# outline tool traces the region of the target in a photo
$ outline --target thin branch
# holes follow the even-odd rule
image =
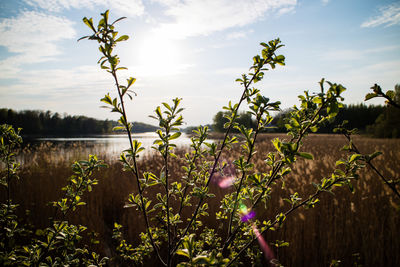
[[[237,205],[239,196],[243,182],[243,181],[246,176],[246,172],[244,170],[242,173],[242,176],[240,180],[239,185],[236,192],[234,206],[232,211],[230,217],[228,228],[228,237],[230,236],[231,232],[234,215],[236,212]],[[260,114],[257,119],[257,129],[256,129],[254,137],[251,144],[250,149],[246,163],[246,165],[249,164],[252,157],[255,144],[257,136],[259,132],[260,128],[260,122],[263,112],[263,110]]]
[[[227,130],[226,130],[224,138],[218,153],[214,161],[214,163],[208,179],[206,183],[206,184],[207,189],[213,176],[223,150],[225,148],[226,144],[227,138],[234,124],[234,120],[236,119],[237,113],[240,106],[244,99],[246,99],[246,94],[249,87],[252,82],[261,69],[262,68],[258,68],[252,77],[246,85],[245,83],[245,88],[243,92],[239,102],[236,107],[233,113],[233,117],[231,122],[229,125]],[[195,210],[195,211],[192,216],[190,221],[186,227],[183,233],[183,234],[173,250],[172,254],[173,253],[177,250],[179,246],[188,232],[192,224],[196,219],[199,210],[201,205],[202,204],[204,199],[200,198]]]
[[[145,221],[146,229],[152,246],[156,253],[158,258],[164,266],[168,266],[167,265],[163,260],[155,243],[150,229],[150,225],[144,202],[143,194],[143,190],[140,184],[139,175],[139,173],[137,165],[136,157],[132,157],[133,163],[134,164],[133,173],[136,179],[136,183],[138,187],[138,190],[141,202],[141,207],[142,211]],[[113,76],[118,93],[122,109],[122,115],[126,123],[125,127],[128,135],[130,146],[132,151],[134,150],[131,132],[127,118],[123,98],[115,69],[113,68],[111,72],[112,76]]]
[[[305,200],[298,204],[291,207],[291,209],[290,209],[284,213],[285,217],[286,217],[291,213],[300,207],[305,205],[307,202],[311,201],[317,197],[321,192],[324,192],[321,190],[317,190],[315,193]],[[243,253],[246,250],[257,240],[257,236],[254,236],[252,240],[247,243],[237,254],[227,265],[228,266],[232,265]],[[271,228],[278,223],[278,218],[276,218],[274,222],[260,233],[260,235],[262,235]]]
[[[274,167],[272,171],[272,173],[265,187],[251,207],[250,210],[253,210],[263,198],[265,193],[271,185],[273,181],[277,179],[277,177],[276,179],[278,173],[284,165],[283,161],[279,162],[276,168]],[[300,133],[298,138],[297,139],[296,143],[297,145],[297,149],[300,149],[299,145],[304,136],[308,131],[311,126],[312,126],[314,121],[318,116],[323,109],[325,103],[319,107],[317,111],[313,116],[311,120],[311,123],[304,128]],[[224,252],[233,241],[240,228],[241,224],[241,222],[239,222],[239,223],[231,234],[232,235],[228,236],[224,244],[223,250]],[[293,142],[295,138],[292,138],[291,142]]]
[[[372,164],[371,160],[366,160],[366,162],[368,165],[380,178],[393,192],[400,200],[400,194],[396,187],[390,181],[386,179],[382,173]],[[355,144],[353,142],[350,135],[351,134],[345,133],[342,134],[347,138],[348,141],[352,143],[352,148],[354,151],[355,152],[362,155],[362,154]]]

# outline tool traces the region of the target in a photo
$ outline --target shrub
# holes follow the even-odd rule
[[[0,128],[0,158],[2,163],[1,176],[1,185],[6,191],[6,197],[0,208],[0,266],[40,266],[93,265],[104,266],[108,258],[101,258],[97,253],[89,251],[88,243],[84,243],[83,234],[87,227],[80,225],[75,225],[68,222],[68,213],[74,212],[78,206],[85,205],[81,198],[84,193],[92,190],[92,186],[96,185],[98,181],[92,177],[93,171],[105,165],[94,156],[90,156],[88,161],[75,162],[72,167],[74,174],[70,177],[68,185],[63,188],[64,196],[60,199],[51,203],[54,207],[54,215],[49,221],[49,226],[44,229],[31,229],[29,224],[21,222],[17,215],[18,204],[12,203],[12,180],[18,178],[18,171],[19,165],[15,159],[17,148],[22,143],[22,139],[19,135],[19,130],[15,131],[12,126],[3,124]]]
[[[116,98],[107,94],[102,100],[111,110],[120,116],[118,129],[124,128],[127,132],[131,147],[121,154],[120,160],[136,182],[138,190],[129,195],[127,207],[134,207],[141,213],[146,230],[140,234],[141,244],[131,245],[122,235],[122,225],[115,223],[114,237],[119,243],[118,250],[123,258],[135,264],[143,264],[150,258],[155,258],[164,266],[177,265],[181,266],[198,265],[235,265],[250,261],[254,264],[263,260],[261,251],[253,245],[257,239],[267,260],[279,265],[263,238],[264,233],[280,228],[284,224],[286,217],[301,207],[312,208],[317,205],[319,195],[324,192],[331,192],[334,187],[346,185],[353,190],[351,181],[357,178],[357,171],[364,166],[364,156],[352,152],[348,158],[338,160],[330,176],[322,178],[320,183],[314,185],[316,190],[311,195],[301,196],[296,192],[284,200],[291,204],[289,209],[279,213],[271,219],[261,217],[255,212],[262,204],[267,205],[275,187],[280,185],[290,171],[293,163],[300,158],[312,160],[314,156],[301,150],[303,140],[311,132],[316,132],[324,122],[333,120],[342,106],[342,92],[346,89],[341,85],[320,80],[321,93],[311,94],[307,91],[299,97],[300,105],[291,111],[286,126],[289,137],[283,140],[276,138],[273,143],[276,150],[265,155],[268,171],[260,173],[254,170],[252,160],[255,153],[255,145],[258,134],[273,121],[270,112],[279,110],[280,102],[271,102],[269,98],[263,96],[253,85],[264,78],[264,72],[284,64],[285,57],[276,53],[282,45],[279,38],[262,44],[261,54],[254,57],[249,74],[244,74],[235,81],[243,85],[243,92],[237,103],[230,102],[224,109],[226,113],[225,134],[222,140],[217,143],[207,142],[208,127],[200,127],[195,131],[190,150],[184,157],[184,175],[180,177],[172,177],[169,172],[170,162],[176,159],[174,142],[181,134],[179,127],[183,121],[179,98],[173,99],[171,104],[165,103],[155,109],[155,114],[151,117],[157,120],[160,128],[157,132],[158,136],[153,147],[163,158],[163,167],[160,173],[142,172],[138,169],[137,161],[144,149],[138,141],[132,139],[132,125],[128,120],[125,110],[126,96],[132,98],[131,87],[136,79],[131,76],[125,84],[119,80],[118,72],[127,68],[119,66],[120,61],[118,55],[114,54],[114,48],[119,42],[129,40],[127,35],[118,36],[115,25],[121,18],[111,23],[109,19],[109,12],[105,11],[96,28],[92,19],[83,18],[84,23],[93,31],[92,35],[80,38],[98,41],[102,56],[99,61],[100,67],[110,73],[116,84]],[[209,190],[212,181],[222,187],[231,189],[221,200],[220,208],[215,214],[220,224],[213,226],[206,225],[202,222],[209,214],[209,203],[214,194]],[[255,128],[249,128],[238,122],[239,107],[247,104],[249,114],[256,118]],[[233,159],[228,156],[233,149],[240,149],[241,155]],[[230,134],[234,129],[240,133],[240,138]],[[279,245],[286,246],[286,242],[282,241]]]
[[[379,153],[364,155],[359,152],[351,138],[352,132],[339,126],[338,130],[348,138],[349,144],[345,148],[349,153],[348,157],[337,160],[330,175],[313,184],[314,191],[306,196],[294,191],[286,198],[278,194],[280,200],[288,202],[287,208],[267,219],[262,210],[268,207],[271,196],[283,187],[294,163],[300,159],[313,160],[313,155],[302,150],[303,142],[310,132],[315,132],[327,122],[333,121],[342,106],[344,86],[320,80],[321,93],[311,94],[306,91],[299,98],[300,106],[294,106],[288,113],[285,126],[289,134],[286,138],[272,140],[275,151],[265,153],[265,172],[254,168],[253,158],[256,153],[256,143],[260,133],[266,129],[273,119],[269,112],[280,110],[280,101],[272,102],[253,85],[264,78],[265,72],[285,64],[285,57],[278,54],[279,48],[283,46],[278,38],[262,44],[261,54],[254,57],[248,74],[243,74],[236,81],[242,85],[243,91],[237,102],[230,101],[224,108],[227,121],[224,125],[225,133],[219,142],[208,142],[209,127],[200,127],[194,131],[189,151],[182,156],[175,151],[175,141],[182,135],[179,126],[183,123],[181,99],[177,98],[156,108],[152,117],[158,122],[159,127],[153,148],[161,156],[163,166],[160,172],[143,171],[139,168],[138,160],[144,149],[138,141],[132,138],[133,125],[129,122],[125,108],[126,96],[133,98],[131,88],[136,79],[132,77],[121,83],[118,74],[126,68],[120,66],[119,57],[112,51],[119,42],[129,40],[127,35],[118,36],[114,24],[122,19],[109,23],[109,11],[105,11],[96,28],[92,19],[83,18],[84,23],[93,31],[93,35],[82,37],[98,42],[102,56],[99,61],[100,67],[110,73],[115,82],[117,97],[111,97],[109,93],[101,99],[112,111],[119,114],[119,124],[114,130],[126,130],[131,147],[121,153],[120,159],[125,171],[129,173],[136,184],[137,191],[129,194],[125,208],[135,207],[146,229],[140,235],[140,243],[133,245],[124,238],[122,225],[115,223],[113,233],[121,259],[135,265],[145,265],[153,259],[165,266],[226,266],[243,264],[262,265],[266,261],[275,266],[280,264],[263,236],[266,232],[277,230],[284,225],[287,217],[302,208],[309,209],[317,206],[321,194],[346,184],[353,192],[352,181],[358,178],[358,171],[367,164],[373,166],[371,162]],[[68,223],[68,215],[84,203],[81,196],[99,182],[92,177],[94,170],[106,166],[95,156],[89,156],[89,160],[73,163],[73,172],[61,198],[51,203],[55,210],[46,229],[30,229],[29,225],[20,223],[16,214],[17,205],[12,202],[11,180],[18,178],[18,165],[15,160],[15,150],[22,141],[18,131],[7,125],[1,125],[0,132],[1,183],[7,193],[0,209],[1,218],[0,261],[2,265],[53,266],[64,265],[105,265],[108,260],[91,251],[83,235],[86,227]],[[243,105],[255,119],[255,124],[251,126],[241,124],[239,110]],[[213,200],[212,183],[227,190],[219,200],[220,208],[212,207]],[[182,168],[183,175],[171,174],[172,161],[183,161]],[[216,216],[217,225],[209,225],[205,223],[208,216]],[[273,243],[277,247],[288,246],[286,241],[280,240]],[[381,177],[392,190],[398,195],[394,184]],[[240,135],[231,135],[236,130]],[[260,248],[254,245],[257,240]]]

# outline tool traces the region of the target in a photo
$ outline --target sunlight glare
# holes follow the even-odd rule
[[[139,66],[139,70],[143,75],[150,76],[167,76],[180,74],[187,65],[182,63],[182,48],[178,41],[174,40],[163,34],[154,32],[148,34],[138,48],[139,54],[136,60]]]

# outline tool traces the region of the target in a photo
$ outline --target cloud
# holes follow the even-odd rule
[[[323,5],[327,5],[330,1],[331,0],[322,0]]]
[[[171,6],[176,5],[180,3],[180,0],[151,0],[151,2],[157,3],[161,4],[165,6]]]
[[[321,57],[321,58],[325,60],[340,61],[347,61],[358,60],[364,58],[366,58],[372,55],[390,51],[395,51],[400,49],[400,45],[394,45],[392,46],[386,46],[369,49],[360,49],[362,50],[347,49],[333,50],[325,52]]]
[[[226,35],[226,39],[229,40],[233,40],[245,38],[249,33],[253,33],[255,31],[251,29],[247,31],[237,31],[229,33]]]
[[[11,85],[12,90],[14,94],[35,95],[45,94],[50,97],[58,94],[72,95],[76,94],[81,95],[87,95],[93,93],[98,95],[97,88],[106,88],[112,81],[111,77],[108,77],[98,66],[94,65],[95,66],[81,66],[69,69],[59,69],[33,70],[25,71],[23,76],[18,76],[18,82]]]
[[[184,38],[194,36],[208,35],[215,32],[220,31],[234,27],[243,26],[253,23],[264,18],[267,12],[272,11],[281,14],[293,11],[293,8],[297,5],[297,0],[255,0],[251,1],[245,0],[238,0],[234,1],[226,0],[206,0],[202,1],[186,0],[177,1],[157,0],[158,3],[162,2],[166,7],[165,15],[170,16],[174,22],[161,23],[158,30],[169,34],[176,38]]]
[[[73,115],[84,114],[88,116],[103,118],[108,113],[99,108],[101,105],[99,99],[108,91],[112,91],[109,86],[113,83],[112,78],[107,75],[96,65],[90,66],[82,66],[65,69],[29,70],[24,72],[24,74],[16,77],[11,84],[0,83],[0,106],[19,110],[24,109],[34,109],[51,110],[55,112],[66,112]]]
[[[387,5],[380,8],[379,9],[380,14],[377,16],[369,19],[361,24],[361,27],[367,28],[370,27],[376,27],[381,25],[385,25],[385,27],[387,27],[400,24],[400,4],[398,3],[392,3],[394,4]]]
[[[144,6],[141,0],[25,0],[26,3],[34,7],[38,7],[51,12],[60,12],[64,10],[75,9],[88,8],[92,8],[96,6],[103,6],[111,9],[119,14],[134,16],[139,16],[144,14]]]
[[[0,45],[7,47],[8,51],[15,53],[26,53],[30,52],[35,53],[45,53],[50,56],[58,53],[54,46],[50,45],[50,52],[46,49],[40,48],[40,46],[60,40],[74,38],[76,34],[72,26],[73,22],[72,22],[65,18],[48,15],[33,11],[25,11],[16,18],[9,18],[3,19],[0,23],[0,34],[2,37],[0,40]]]
[[[17,71],[19,66],[23,64],[37,63],[52,60],[57,55],[61,53],[55,42],[65,39],[75,38],[76,33],[72,26],[74,23],[65,18],[48,15],[34,11],[25,11],[15,18],[6,18],[0,21],[0,34],[2,37],[0,40],[0,46],[4,46],[9,52],[17,54],[0,61],[0,72],[11,75]]]

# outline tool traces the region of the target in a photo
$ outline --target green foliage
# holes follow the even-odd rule
[[[224,132],[225,130],[224,125],[228,122],[228,118],[225,116],[229,116],[229,112],[226,112],[220,111],[214,116],[213,121],[212,129],[217,132]],[[242,112],[238,114],[238,118],[236,120],[237,123],[246,127],[247,128],[254,128],[255,126],[255,122],[254,122],[250,113]],[[238,130],[234,130],[233,132],[238,132]]]
[[[385,93],[384,93],[379,85],[375,84],[371,88],[373,92],[374,93],[368,93],[365,97],[365,101],[378,97],[382,97],[382,98],[386,99],[385,102],[387,104],[395,107],[400,108],[400,94],[399,96],[400,85],[396,85],[394,90],[389,90]]]
[[[344,105],[339,111],[334,120],[328,121],[324,124],[320,126],[317,132],[320,133],[331,133],[337,125],[347,121],[347,128],[357,128],[360,133],[365,133],[368,126],[372,125],[376,120],[379,116],[385,112],[385,107],[378,105],[351,104],[349,105]],[[275,132],[288,132],[284,125],[287,123],[291,109],[287,109],[282,111],[275,115],[271,124],[277,128],[270,129]]]
[[[384,138],[400,138],[400,85],[395,86],[394,90],[390,90],[385,93],[383,93],[380,87],[376,84],[371,88],[375,93],[370,93],[366,95],[366,100],[376,97],[382,97],[386,99],[387,106],[384,112],[376,119],[375,123],[367,128],[368,133],[375,137]]]
[[[71,135],[94,134],[101,134],[112,133],[112,129],[118,124],[116,121],[106,120],[99,120],[82,116],[74,116],[66,115],[60,116],[60,114],[47,111],[27,110],[18,112],[11,109],[4,109],[0,109],[0,124],[9,124],[16,128],[19,127],[24,129],[24,135],[38,135],[42,136],[57,135],[67,136]],[[155,131],[157,127],[147,124],[138,122],[134,122],[135,128],[135,132],[146,132]]]
[[[138,166],[138,159],[144,150],[140,142],[132,138],[133,124],[129,122],[125,108],[126,97],[133,98],[136,94],[131,88],[137,79],[130,77],[123,85],[119,80],[119,71],[127,68],[119,66],[119,57],[114,52],[117,43],[128,40],[126,35],[118,36],[114,24],[124,18],[109,22],[109,11],[105,11],[96,27],[91,18],[82,20],[94,34],[80,38],[98,41],[101,55],[99,62],[100,67],[110,73],[115,82],[117,97],[106,94],[101,100],[111,111],[119,114],[118,125],[113,129],[127,131],[130,147],[121,153],[120,159],[125,171],[129,172],[136,183],[136,190],[128,196],[126,208],[134,207],[142,215],[137,217],[143,220],[145,229],[139,236],[139,242],[133,245],[124,237],[122,224],[114,223],[113,236],[117,243],[116,249],[122,259],[134,265],[144,265],[148,259],[155,258],[162,266],[239,266],[248,263],[255,265],[267,264],[265,260],[276,266],[282,266],[271,252],[263,236],[269,231],[276,231],[283,227],[290,215],[301,208],[308,209],[317,207],[322,194],[326,192],[333,194],[336,187],[346,186],[354,193],[353,180],[359,179],[359,170],[369,165],[393,191],[400,198],[397,188],[398,181],[386,179],[371,162],[381,153],[362,154],[351,139],[355,131],[346,129],[342,123],[336,130],[348,139],[348,144],[342,149],[349,153],[337,161],[330,174],[309,186],[313,189],[312,193],[303,196],[298,192],[291,192],[289,196],[276,196],[287,203],[271,217],[254,212],[268,206],[269,200],[277,187],[284,187],[295,163],[299,160],[314,160],[314,155],[303,150],[303,142],[310,133],[317,132],[336,119],[344,106],[342,94],[346,89],[342,85],[321,80],[319,93],[304,92],[299,98],[299,104],[286,112],[280,126],[285,127],[288,134],[286,138],[276,138],[271,141],[275,150],[265,153],[265,172],[254,168],[254,156],[257,152],[257,136],[268,129],[273,121],[272,112],[280,111],[280,101],[271,102],[254,84],[262,80],[266,71],[285,65],[285,56],[277,54],[282,45],[279,38],[262,44],[260,54],[253,57],[249,72],[236,80],[243,88],[243,93],[236,103],[231,101],[216,115],[215,123],[225,134],[219,142],[208,142],[209,127],[200,127],[193,131],[190,148],[182,157],[176,152],[175,142],[180,138],[183,121],[180,97],[173,99],[171,104],[165,102],[158,106],[151,117],[158,122],[157,138],[152,148],[162,157],[163,165],[161,172],[141,171]],[[98,182],[93,176],[97,169],[107,166],[91,154],[88,160],[76,162],[72,165],[73,174],[69,179],[61,198],[51,203],[55,209],[54,215],[45,229],[32,229],[20,221],[17,215],[18,205],[12,202],[11,181],[18,178],[18,164],[15,158],[18,147],[22,142],[19,131],[8,125],[0,125],[0,135],[1,185],[7,192],[5,200],[0,207],[0,265],[5,266],[103,266],[109,260],[91,251],[84,241],[85,226],[71,224],[68,220],[68,215],[84,204],[83,195],[91,191]],[[396,107],[400,98],[399,87],[384,94],[378,85],[374,85],[374,93],[365,98],[385,97],[390,105]],[[210,209],[214,196],[211,182],[219,185],[226,192],[220,200],[219,209]],[[170,173],[171,161],[182,163],[183,176],[175,176]],[[289,241],[277,240],[271,243],[276,249],[289,246]],[[215,215],[218,223],[211,228],[206,223],[207,217]],[[333,260],[330,266],[337,266],[341,261]],[[233,150],[240,151],[239,155],[234,156]],[[246,109],[245,113],[240,113],[238,109]],[[257,239],[261,247],[254,246]]]
[[[348,130],[346,126],[346,120],[333,131],[343,134],[348,140],[348,144],[343,147],[343,151],[347,151],[352,155],[349,161],[352,162],[360,160],[361,161],[372,169],[382,181],[384,183],[391,189],[394,195],[400,199],[400,190],[397,188],[400,183],[400,179],[389,179],[382,174],[375,166],[372,161],[377,157],[381,155],[382,153],[378,151],[370,154],[362,154],[354,142],[352,137],[357,131],[356,129]],[[339,162],[336,164],[347,164],[344,162]],[[351,190],[354,191],[350,184],[348,184]]]
[[[62,198],[51,203],[56,207],[54,217],[49,220],[49,226],[44,229],[35,229],[32,231],[30,227],[20,222],[17,215],[18,205],[12,202],[11,180],[18,178],[18,165],[15,158],[16,149],[22,143],[22,139],[19,135],[19,131],[15,131],[10,125],[0,125],[0,158],[2,162],[1,177],[1,184],[7,191],[6,203],[1,203],[0,210],[0,265],[5,266],[72,266],[91,265],[102,266],[106,264],[107,258],[102,258],[97,254],[88,250],[87,246],[83,244],[83,234],[86,229],[84,226],[70,224],[67,219],[67,213],[75,211],[78,206],[86,204],[80,199],[85,191],[91,191],[93,185],[97,184],[97,180],[92,177],[93,171],[105,166],[96,156],[90,156],[88,161],[74,162],[73,167],[74,174],[69,180],[69,184],[63,190],[66,192]]]
[[[375,137],[397,137],[397,133],[400,128],[399,118],[400,104],[400,85],[396,85],[394,91],[389,91],[385,94],[379,86],[376,84],[371,88],[374,92],[367,94],[365,99],[366,101],[372,98],[381,97],[387,99],[385,103],[389,105],[383,114],[379,116],[374,125],[369,127],[368,131],[372,132]],[[400,199],[400,190],[398,187],[400,183],[400,178],[395,178],[389,179],[382,174],[375,166],[372,161],[375,158],[382,154],[381,152],[377,151],[371,154],[365,154],[363,155],[354,143],[352,136],[356,131],[356,129],[348,130],[346,124],[348,123],[345,121],[333,131],[341,133],[347,138],[349,144],[342,149],[353,153],[357,153],[352,156],[351,160],[361,160],[370,167],[381,180],[385,184],[392,190],[393,194]],[[384,132],[389,133],[389,135],[385,135]]]
[[[121,154],[120,158],[125,170],[130,172],[137,186],[137,191],[129,194],[127,207],[134,207],[141,213],[146,230],[140,234],[140,243],[133,245],[123,237],[122,226],[116,222],[113,236],[118,242],[118,250],[122,258],[135,264],[144,264],[147,258],[156,257],[162,266],[198,266],[239,265],[245,262],[260,263],[261,255],[260,250],[252,244],[268,231],[280,229],[288,216],[300,207],[311,208],[316,207],[321,193],[328,192],[332,193],[334,188],[346,185],[353,191],[352,180],[358,178],[357,171],[364,166],[365,156],[353,152],[348,158],[338,159],[337,165],[329,176],[321,178],[320,183],[314,183],[315,192],[307,196],[301,196],[296,192],[285,200],[290,203],[289,209],[278,212],[274,218],[265,218],[254,213],[261,203],[267,204],[274,187],[281,183],[290,174],[293,163],[300,159],[312,160],[314,156],[302,150],[302,143],[309,133],[317,131],[326,123],[333,121],[343,106],[342,92],[346,90],[342,85],[320,80],[321,91],[317,94],[310,94],[307,90],[299,98],[300,104],[289,111],[285,126],[289,137],[282,140],[277,138],[272,141],[276,150],[265,155],[268,171],[260,173],[254,170],[252,160],[255,153],[257,136],[268,128],[273,119],[270,112],[280,111],[280,101],[272,102],[253,85],[263,79],[265,72],[279,65],[285,65],[285,57],[276,53],[283,46],[278,38],[262,44],[261,53],[253,58],[249,73],[243,74],[236,80],[243,88],[243,92],[237,103],[230,101],[215,118],[217,129],[225,131],[224,137],[218,142],[207,142],[209,127],[199,127],[194,133],[190,150],[181,159],[174,153],[175,147],[174,141],[181,136],[179,127],[183,122],[179,98],[172,99],[172,104],[162,103],[163,107],[157,107],[152,117],[158,121],[159,128],[153,148],[163,158],[163,167],[160,173],[141,172],[136,161],[144,149],[138,141],[131,139],[132,125],[128,122],[125,110],[125,96],[132,98],[131,86],[136,79],[129,78],[126,85],[119,83],[118,70],[127,69],[119,66],[119,56],[113,53],[117,43],[128,39],[127,35],[119,37],[114,25],[118,20],[109,24],[109,12],[105,11],[96,28],[92,19],[83,18],[84,22],[94,34],[82,38],[98,41],[102,56],[99,61],[100,67],[110,73],[115,82],[117,96],[113,97],[108,94],[101,100],[114,112],[120,114],[119,127],[127,131],[131,147]],[[219,220],[219,224],[210,229],[203,223],[209,214],[209,203],[213,196],[210,186],[211,181],[228,184],[230,188],[221,200],[221,205],[216,215]],[[169,172],[171,160],[180,160],[185,175],[179,177],[172,177]],[[229,162],[223,158],[239,146],[242,154]],[[278,247],[287,246],[288,242],[278,241],[274,244]],[[234,130],[239,134],[240,138],[230,135]],[[228,176],[223,174],[228,170],[235,175]],[[241,107],[246,109],[246,113],[238,113]],[[158,192],[152,197],[149,192]]]

